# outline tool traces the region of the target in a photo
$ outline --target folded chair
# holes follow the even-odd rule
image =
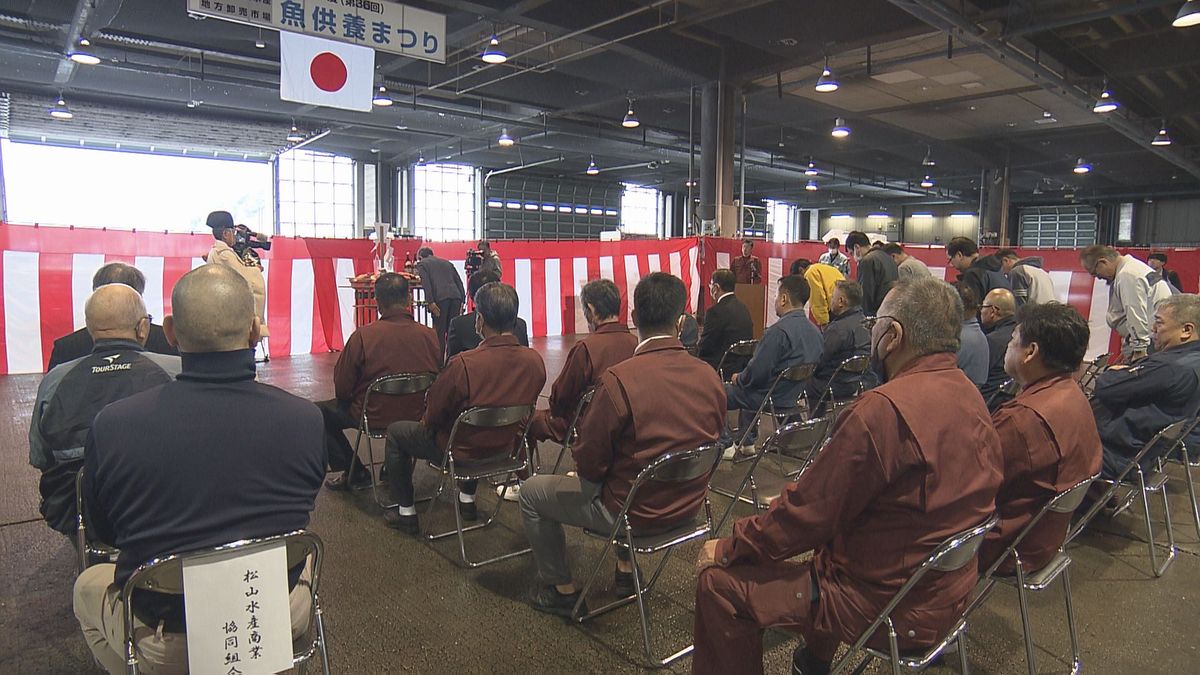
[[[457,534],[461,557],[466,567],[475,568],[528,553],[532,550],[527,548],[479,561],[472,561],[467,555],[464,533],[487,527],[495,520],[504,501],[504,494],[508,488],[508,480],[529,469],[530,461],[525,447],[529,420],[533,410],[533,405],[500,407],[475,407],[462,412],[452,426],[441,464],[430,460],[429,465],[443,474],[438,489],[431,499],[426,515],[425,537],[430,542]],[[500,496],[492,512],[484,522],[464,527],[461,514],[456,505],[460,481],[482,481],[492,478],[501,478],[503,487]],[[506,446],[495,456],[477,460],[455,459],[452,449],[460,446],[456,444],[457,436],[466,426],[479,429],[514,427],[512,441],[519,441],[510,449]],[[449,484],[456,524],[455,529],[439,533],[429,532],[429,524],[439,497]]]
[[[366,437],[369,459],[368,469],[372,470],[371,490],[376,503],[384,509],[394,508],[396,504],[388,504],[382,497],[379,488],[379,481],[374,470],[376,466],[382,464],[382,459],[375,460],[373,440],[385,440],[388,425],[396,420],[387,420],[381,425],[372,426],[367,413],[372,397],[396,397],[426,392],[436,379],[436,375],[431,373],[403,373],[382,376],[371,383],[364,395],[358,429],[350,464],[348,475],[353,475],[353,469],[356,461],[360,461],[358,456],[360,444],[364,436]]]
[[[580,623],[632,602],[637,602],[647,665],[657,668],[665,666],[693,651],[691,644],[662,659],[655,657],[651,643],[651,628],[646,596],[654,586],[664,568],[670,553],[675,547],[693,541],[710,538],[713,534],[711,506],[707,492],[723,449],[719,443],[711,443],[692,450],[668,453],[659,457],[638,474],[617,516],[612,530],[607,532],[584,530],[589,535],[606,540],[606,544],[583,588],[571,615],[572,619]],[[705,476],[709,483],[705,491],[703,520],[691,519],[667,530],[644,536],[633,531],[628,519],[628,513],[643,491],[652,492],[656,485],[690,482]],[[634,568],[635,593],[631,596],[621,598],[586,613],[582,611],[585,599],[602,570],[610,550],[617,547],[627,550]],[[660,553],[664,553],[648,582],[644,584],[638,567],[638,556]]]
[[[888,660],[893,675],[899,675],[902,668],[917,670],[923,669],[944,652],[950,644],[957,643],[959,663],[963,675],[969,672],[965,641],[960,638],[966,630],[966,611],[941,640],[924,652],[916,654],[902,654],[899,649],[897,629],[891,616],[913,587],[929,572],[944,573],[957,571],[977,562],[977,552],[986,535],[998,521],[994,514],[984,522],[954,535],[937,547],[913,572],[875,619],[831,669],[831,675],[836,675],[848,669],[852,660],[858,658],[859,651],[866,654],[855,672],[859,672],[873,659]],[[885,629],[888,640],[887,652],[866,645],[880,631]]]
[[[122,593],[124,604],[125,651],[128,675],[137,675],[139,655],[135,639],[134,607],[130,599],[136,589],[176,595],[184,595],[183,562],[216,554],[226,554],[233,552],[248,554],[282,544],[286,546],[288,569],[307,561],[311,570],[311,583],[306,582],[311,593],[311,606],[306,635],[294,642],[293,667],[301,665],[316,655],[320,654],[322,671],[326,675],[330,673],[323,615],[318,596],[324,552],[323,542],[316,534],[302,530],[285,534],[237,541],[219,546],[166,556],[148,561],[137,568],[124,585]],[[243,606],[229,608],[230,616],[241,615]]]

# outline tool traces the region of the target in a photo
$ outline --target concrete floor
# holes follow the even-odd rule
[[[327,553],[321,593],[327,619],[332,670],[339,673],[490,671],[495,672],[637,672],[641,648],[635,607],[621,608],[582,627],[530,610],[521,599],[533,575],[527,556],[472,571],[460,568],[453,539],[430,547],[385,527],[368,491],[346,494],[321,491],[310,527],[325,540]],[[1099,522],[1073,546],[1072,584],[1085,669],[1093,673],[1200,673],[1200,659],[1193,634],[1199,622],[1200,551],[1180,471],[1171,482],[1171,508],[1180,547],[1179,557],[1161,580],[1151,577],[1139,512]],[[0,376],[0,394],[11,410],[0,425],[0,673],[96,672],[70,609],[70,597],[75,572],[71,544],[42,524],[37,509],[37,471],[28,466],[25,434],[39,376]],[[1025,667],[1015,592],[1002,588],[970,623],[968,643],[972,671],[979,673],[1022,673]],[[662,653],[690,642],[695,545],[672,557],[650,605]],[[1032,610],[1040,673],[1069,671],[1069,644],[1058,586],[1033,597]],[[308,398],[329,398],[334,354],[277,359],[260,369],[261,379]],[[468,545],[477,556],[523,546],[518,510],[510,502],[502,508],[498,528],[469,536]],[[765,665],[768,673],[786,673],[795,639],[768,633]],[[577,578],[583,576],[600,547],[577,532],[567,534]],[[570,338],[535,340],[552,379],[560,369]],[[745,469],[724,464],[718,482],[736,485]],[[774,489],[767,466],[759,471],[767,490]],[[691,663],[686,658],[673,670],[686,671]],[[718,514],[728,501],[714,497]],[[493,495],[483,497],[481,506],[495,504]],[[437,522],[452,525],[449,510]],[[606,572],[600,593],[606,593],[610,578]]]

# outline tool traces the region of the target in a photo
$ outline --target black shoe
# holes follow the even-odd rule
[[[473,522],[478,520],[477,508],[475,502],[464,502],[460,500],[458,502],[458,509],[461,516],[462,520]]]
[[[618,568],[614,575],[613,590],[617,597],[628,597],[635,594],[636,590],[633,572],[623,572]],[[644,585],[645,579],[643,575],[640,579]],[[636,572],[641,575],[640,568]]]
[[[557,591],[553,585],[538,585],[531,588],[527,596],[527,601],[535,610],[565,617],[570,617],[576,603],[579,599],[581,591],[569,594],[563,594]],[[586,601],[580,606],[580,613],[584,615],[587,611]]]
[[[831,663],[819,660],[807,650],[806,646],[802,645],[796,648],[793,653],[792,666],[792,675],[827,675],[830,671]]]
[[[337,477],[328,479],[325,484],[328,489],[336,491],[344,491],[363,488],[370,487],[371,483],[371,473],[362,466],[357,466],[353,472],[346,471]]]
[[[385,523],[391,528],[412,535],[419,535],[419,524],[417,515],[403,515],[394,509],[388,509],[384,514]]]

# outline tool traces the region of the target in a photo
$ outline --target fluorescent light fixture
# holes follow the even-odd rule
[[[1104,89],[1095,103],[1092,109],[1094,113],[1106,113],[1114,111],[1120,107],[1120,103],[1113,98],[1112,92],[1108,89],[1106,83]]]
[[[542,204],[541,210],[545,212],[553,212],[556,210],[556,206],[553,204]]]
[[[539,205],[535,203],[525,203],[523,209],[533,211],[539,210]]]
[[[976,215],[973,213],[953,213],[950,218],[972,218]]]
[[[498,36],[493,34],[490,38],[487,46],[481,55],[481,59],[485,62],[491,64],[500,64],[505,63],[508,59],[508,55],[500,49]]]
[[[567,205],[560,205],[558,208],[558,212],[563,213],[572,213],[573,210],[571,206]]]
[[[597,208],[592,208],[588,211],[590,215],[603,215],[604,211],[603,209]]]
[[[74,116],[67,105],[63,97],[60,95],[54,107],[50,109],[49,114],[53,119],[68,120],[73,119]]]
[[[1200,25],[1200,0],[1188,0],[1180,9],[1172,23],[1172,26],[1180,28]]]
[[[805,191],[817,191],[819,188],[818,184],[816,180],[810,179],[805,186]]]
[[[810,159],[807,165],[807,167],[804,171],[804,175],[809,176],[817,176],[818,172],[815,166],[815,163]]]
[[[831,219],[840,220],[849,220],[854,217],[850,214],[841,213],[843,214],[834,214],[830,216]]]
[[[378,88],[377,92],[371,101],[374,106],[386,107],[393,105],[393,101],[389,95],[388,95],[386,87],[381,85]]]
[[[521,204],[518,202],[506,202],[506,208],[512,210],[518,210],[521,208]]]
[[[640,122],[634,112],[633,105],[633,100],[629,98],[627,112],[622,121],[622,126],[626,128],[636,128],[640,126]]]
[[[926,189],[934,187],[935,183],[930,175],[925,175],[923,179],[920,182],[920,187]]]
[[[502,128],[502,132],[497,141],[498,145],[502,147],[509,147],[513,146],[515,142],[513,138],[508,133],[506,128]]]
[[[868,219],[876,219],[874,220],[883,219],[888,219],[890,214],[884,213],[873,213],[868,215]]]
[[[825,65],[820,76],[817,81],[814,88],[817,92],[824,93],[829,93],[837,91],[840,85],[829,68],[828,61],[826,57]]]
[[[258,36],[254,44],[255,48],[260,49],[266,49],[266,44],[263,39],[263,35],[262,30],[260,27],[258,30]]]
[[[618,211],[611,209],[606,209],[605,211],[605,215],[608,216],[619,216]]]
[[[1092,165],[1084,160],[1084,158],[1079,158],[1072,170],[1074,174],[1083,175],[1089,173],[1092,169]]]
[[[932,219],[934,214],[930,213],[914,213],[910,215],[912,219]]]
[[[831,131],[831,135],[835,138],[845,138],[849,136],[851,132],[850,128],[846,124],[844,119],[839,117],[835,119],[835,124]]]
[[[590,158],[589,164],[585,172],[588,175],[596,175],[600,172],[594,161],[594,156]]]
[[[96,65],[102,62],[100,58],[88,52],[76,50],[69,53],[68,58],[73,62],[84,65]]]
[[[496,200],[489,200],[486,205],[490,208],[503,208],[503,202]]]
[[[289,132],[286,137],[286,141],[292,143],[303,141],[305,137],[298,129],[294,122]]]
[[[575,214],[584,215],[588,214],[588,208],[583,206],[577,206],[573,209]]]
[[[1172,144],[1172,140],[1170,137],[1164,124],[1153,138],[1150,145],[1157,146],[1168,146]]]

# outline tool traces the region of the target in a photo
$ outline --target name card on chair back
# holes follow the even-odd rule
[[[193,675],[229,675],[236,672],[245,675],[275,673],[291,668],[293,664],[291,618],[285,544],[245,552],[234,550],[184,559],[183,574],[189,669]]]

